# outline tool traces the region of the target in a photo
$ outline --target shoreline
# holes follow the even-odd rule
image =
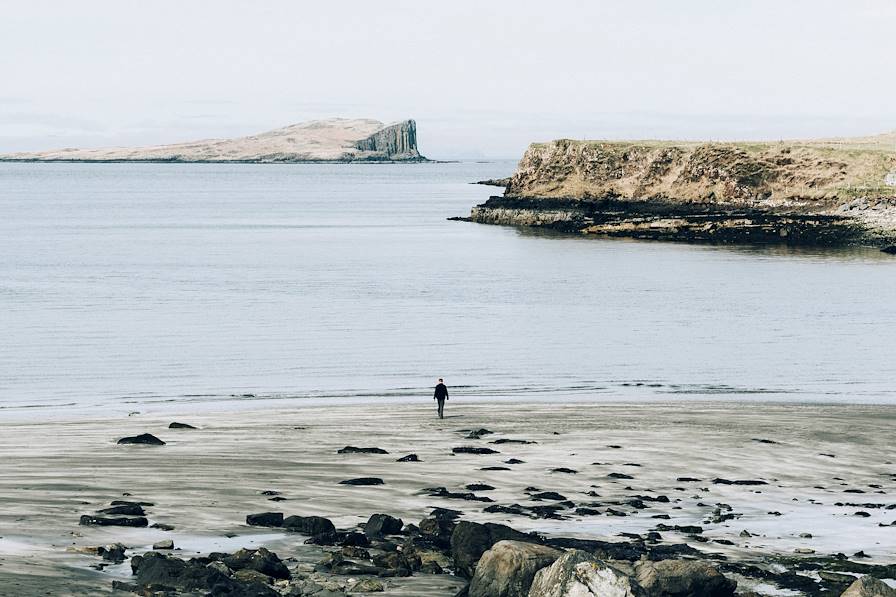
[[[66,546],[106,545],[120,540],[132,555],[143,553],[156,541],[171,538],[184,556],[223,541],[226,549],[258,546],[260,532],[281,557],[295,557],[306,564],[324,555],[319,547],[301,545],[305,538],[244,525],[245,515],[267,511],[328,517],[339,528],[354,528],[375,513],[389,514],[415,524],[436,507],[459,509],[463,520],[504,524],[523,532],[627,542],[619,533],[643,534],[661,527],[662,544],[685,544],[704,553],[722,554],[729,562],[764,563],[865,552],[856,564],[891,565],[896,542],[894,502],[896,453],[889,439],[896,412],[891,406],[695,402],[639,403],[599,403],[469,402],[457,399],[448,401],[445,420],[438,420],[428,402],[396,409],[394,403],[300,406],[283,404],[258,410],[190,411],[190,405],[137,415],[29,423],[0,422],[5,460],[0,466],[1,579],[35,567],[55,575],[72,568],[97,590],[129,576],[127,566],[98,573],[87,568],[99,558],[65,551]],[[147,509],[150,523],[172,524],[174,531],[78,526],[78,517],[104,507],[126,493],[155,504]],[[526,508],[552,504],[532,498],[531,486],[559,493],[575,504],[545,518]],[[471,493],[490,502],[439,496],[427,486],[462,493],[471,481],[495,488]],[[117,438],[150,432],[168,443],[163,446],[118,446]],[[343,479],[380,476],[385,484],[375,487],[340,485]],[[337,454],[346,445],[382,448],[389,454]],[[454,577],[415,575],[410,582],[459,583]],[[459,445],[494,449],[497,454],[452,454]],[[523,505],[521,513],[484,511],[490,506]],[[15,543],[25,536],[38,554],[23,555]],[[166,428],[174,420],[200,427],[192,431]],[[466,430],[482,428],[495,433],[468,440]],[[719,502],[730,506],[718,522],[710,522]],[[402,594],[402,580],[389,580],[387,593]],[[712,479],[763,481],[763,485],[726,484]],[[667,496],[669,501],[630,503],[644,496]],[[702,532],[691,535],[673,529],[697,525]],[[416,453],[422,462],[396,462],[408,453]],[[274,502],[261,491],[280,491],[283,501]],[[796,549],[813,549],[815,554],[794,554]],[[882,504],[873,508],[835,504]],[[551,472],[561,466],[576,473]],[[503,464],[513,457],[523,463]]]

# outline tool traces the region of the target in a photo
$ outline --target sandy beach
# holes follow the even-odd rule
[[[179,557],[265,545],[295,565],[310,565],[324,557],[324,547],[303,544],[307,536],[246,525],[246,515],[267,511],[328,517],[340,529],[354,528],[375,513],[387,513],[415,525],[435,507],[459,509],[463,520],[500,523],[544,535],[626,541],[619,533],[642,534],[659,528],[663,543],[684,543],[728,562],[767,563],[779,558],[831,556],[839,552],[862,564],[893,564],[896,552],[895,449],[892,439],[896,411],[887,406],[693,402],[544,404],[533,402],[451,400],[444,420],[437,419],[432,401],[307,405],[291,400],[235,409],[233,404],[152,406],[130,416],[115,413],[106,418],[58,415],[52,420],[5,418],[0,430],[0,583],[18,595],[90,595],[111,593],[112,581],[130,578],[128,562],[93,569],[102,559],[74,549],[123,542],[129,556],[150,550],[153,542],[172,539]],[[146,508],[149,524],[171,525],[173,529],[80,526],[79,519],[123,498],[153,503]],[[385,579],[386,594],[452,595],[466,583],[451,575],[416,574],[409,579]],[[548,519],[526,508],[557,502],[532,497],[546,491],[560,493],[568,504]],[[165,446],[115,445],[118,438],[149,432],[167,442]],[[782,588],[741,578],[739,589],[779,595]],[[351,486],[339,481],[362,477],[380,477],[382,486]],[[389,454],[336,453],[346,446],[382,448]],[[490,454],[455,454],[451,449],[466,446],[496,450]],[[437,487],[491,501],[438,496]],[[522,506],[518,513],[484,511],[490,506]],[[494,433],[468,440],[469,431],[484,428]],[[172,421],[188,423],[199,429],[168,429]],[[470,492],[465,486],[473,483],[494,487]],[[420,462],[396,461],[415,453]],[[701,533],[673,529],[697,525]]]

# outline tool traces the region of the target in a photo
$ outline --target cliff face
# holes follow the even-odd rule
[[[393,160],[418,160],[422,158],[417,149],[416,130],[416,124],[414,120],[408,120],[385,127],[372,135],[358,142],[356,148],[365,152],[379,153]]]
[[[736,242],[788,242],[834,244],[892,241],[896,236],[896,134],[864,139],[765,143],[621,142],[558,141],[530,146],[508,183],[503,197],[494,197],[471,211],[471,221],[549,227],[594,234],[677,240]]]
[[[410,120],[387,126],[377,120],[361,119],[329,119],[296,124],[254,135],[231,139],[215,139],[168,145],[134,148],[66,149],[41,152],[0,155],[0,161],[75,161],[98,162],[139,161],[160,162],[252,162],[261,163],[379,161],[427,161],[417,150],[415,122]]]

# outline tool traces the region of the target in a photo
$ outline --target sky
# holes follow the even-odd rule
[[[420,151],[432,158],[518,158],[529,143],[559,138],[771,139],[872,134],[896,129],[896,0],[669,0],[567,1],[352,1],[329,2],[197,0],[78,0],[5,2],[0,17],[0,152],[58,148],[153,144],[249,134],[312,119],[335,117],[368,117],[388,122],[416,118]]]

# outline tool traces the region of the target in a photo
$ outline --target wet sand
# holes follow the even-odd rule
[[[460,401],[448,401],[445,420],[437,420],[433,402],[303,406],[298,400],[235,410],[232,405],[153,407],[130,417],[111,412],[107,418],[57,415],[54,419],[29,423],[12,416],[0,421],[0,583],[20,596],[111,593],[111,581],[129,576],[128,563],[93,571],[100,558],[71,552],[66,548],[123,542],[131,555],[148,550],[155,541],[172,538],[180,556],[266,545],[282,556],[310,564],[322,558],[321,548],[303,544],[305,536],[246,526],[245,515],[265,511],[327,516],[340,528],[362,524],[373,513],[384,512],[417,524],[434,506],[459,509],[467,520],[498,522],[551,535],[622,540],[618,533],[643,533],[659,525],[702,525],[704,541],[676,531],[661,530],[664,542],[685,542],[702,551],[725,554],[730,560],[760,562],[769,557],[810,549],[819,554],[866,552],[865,563],[895,563],[896,525],[896,498],[895,408],[886,406],[692,402],[611,404],[595,402],[556,404]],[[150,523],[172,524],[174,530],[78,526],[79,515],[92,513],[127,494],[155,504],[146,510]],[[593,504],[599,515],[581,515],[565,509],[560,520],[482,511],[492,504],[546,505],[532,500],[530,487],[558,492],[579,506]],[[453,594],[464,582],[451,576],[416,575],[411,579],[386,582],[387,594]],[[493,503],[430,496],[421,489],[441,486],[458,493],[469,483],[484,483],[496,489],[473,492]],[[165,446],[115,445],[120,437],[149,432],[168,442]],[[336,454],[345,445],[383,448],[390,454]],[[340,486],[339,480],[380,476],[383,486]],[[500,453],[483,455],[451,453],[459,446],[488,447]],[[732,519],[711,523],[717,504],[731,505]],[[669,502],[646,501],[644,509],[628,504],[636,496],[668,496]],[[716,479],[763,481],[761,485],[731,485],[712,482]],[[495,432],[478,439],[465,439],[467,430],[482,428]],[[198,430],[167,429],[172,420],[196,425]],[[278,491],[285,500],[273,503],[262,491]],[[396,462],[414,452],[422,462]],[[501,439],[525,440],[536,443],[489,443]],[[494,465],[511,470],[481,470]],[[627,516],[606,515],[608,508]],[[561,466],[577,473],[552,471]],[[504,464],[511,457],[525,462]]]

